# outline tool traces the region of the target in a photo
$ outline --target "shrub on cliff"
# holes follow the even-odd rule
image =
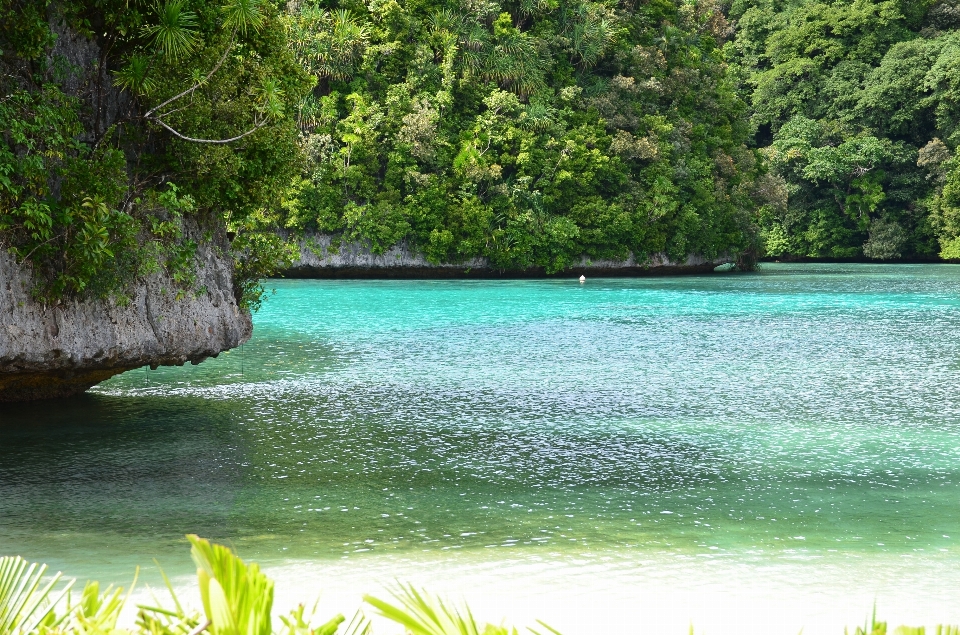
[[[240,235],[264,226],[262,210],[280,207],[280,194],[299,170],[301,156],[293,113],[312,82],[297,63],[282,28],[282,13],[272,4],[259,0],[230,0],[223,4],[206,0],[0,0],[0,247],[31,264],[41,283],[37,293],[51,300],[66,295],[122,295],[132,280],[159,267],[167,268],[184,292],[190,288],[193,249],[196,240],[214,240],[225,246],[225,229]],[[236,287],[248,290],[244,303],[256,298],[257,286],[241,279]]]

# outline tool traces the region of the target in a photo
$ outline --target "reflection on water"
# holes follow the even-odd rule
[[[474,594],[480,604],[546,595],[576,633],[575,597],[607,598],[609,612],[645,589],[647,625],[664,605],[684,624],[691,616],[708,617],[689,603],[734,607],[737,600],[716,593],[739,593],[755,611],[764,603],[817,626],[813,602],[863,613],[874,598],[913,620],[909,610],[937,611],[929,619],[960,619],[955,600],[960,565],[960,390],[960,269],[948,266],[768,266],[759,274],[666,279],[488,282],[282,281],[256,320],[256,336],[244,347],[196,367],[131,371],[72,401],[5,407],[0,428],[0,550],[50,562],[77,575],[121,581],[156,556],[175,575],[191,570],[182,535],[190,531],[228,542],[244,555],[289,572],[288,594],[314,592],[336,575],[340,596],[399,577]],[[777,596],[801,607],[776,605]],[[793,633],[804,624],[783,623]]]

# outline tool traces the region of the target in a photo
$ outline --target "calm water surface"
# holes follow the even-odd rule
[[[587,633],[600,624],[632,632],[683,632],[692,618],[710,632],[836,632],[868,612],[874,599],[891,620],[960,622],[960,268],[951,266],[769,265],[758,274],[676,278],[507,281],[275,281],[276,292],[255,319],[256,335],[245,347],[194,367],[130,371],[73,400],[3,408],[0,429],[0,550],[47,562],[74,575],[126,583],[136,564],[151,565],[154,557],[182,582],[191,569],[183,535],[191,531],[226,542],[281,574],[280,596],[298,599],[321,591],[340,603],[397,578],[463,594],[482,609],[527,618],[532,611],[572,633]]]

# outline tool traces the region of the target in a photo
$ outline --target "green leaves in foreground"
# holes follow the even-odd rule
[[[214,635],[271,635],[271,611],[273,603],[274,585],[259,569],[256,564],[246,565],[226,547],[213,544],[194,535],[187,536],[192,544],[191,555],[198,568],[197,573],[202,601],[207,618],[210,623],[209,631]]]
[[[207,620],[204,626],[190,630],[196,634],[205,631],[213,635],[280,635],[334,635],[345,620],[342,614],[317,627],[312,625],[313,613],[306,615],[304,606],[300,605],[287,615],[280,618],[283,628],[273,631],[271,620],[275,584],[254,563],[246,564],[227,547],[214,544],[195,535],[187,535],[192,546],[191,555],[197,567],[198,584]],[[345,635],[365,635],[370,631],[369,623],[359,612],[348,625]],[[176,603],[178,613],[188,618],[178,602]]]
[[[43,579],[47,566],[30,563],[20,557],[2,557],[0,561],[0,635],[37,632],[42,625],[50,626],[55,606],[69,590],[69,585],[55,593],[54,590],[62,576],[59,572],[44,584]]]
[[[417,589],[411,585],[400,585],[393,595],[399,602],[398,606],[368,595],[364,596],[364,600],[375,608],[384,617],[403,626],[406,632],[412,635],[519,635],[517,628],[487,624],[482,626],[477,622],[468,606],[454,606],[438,597]],[[540,622],[547,632],[553,635],[560,635],[556,630]],[[541,635],[538,631],[528,628],[535,635]]]
[[[122,596],[123,589],[110,586],[101,593],[98,582],[89,582],[85,586],[78,602],[74,603],[70,591],[75,581],[71,580],[60,586],[62,576],[59,572],[45,579],[46,566],[28,562],[20,557],[2,557],[0,561],[0,635],[68,634],[73,635],[110,635],[118,632],[117,622],[127,598]]]
[[[408,632],[414,635],[445,635],[449,634],[478,635],[489,632],[480,628],[467,606],[460,608],[446,604],[440,598],[422,593],[412,586],[401,586],[394,594],[401,604],[398,606],[368,595],[363,599],[376,608],[381,615],[405,627]],[[499,629],[489,633],[500,633]],[[508,633],[504,628],[503,633]]]
[[[271,620],[275,584],[254,563],[247,564],[225,546],[213,544],[195,535],[187,535],[196,566],[205,619],[199,613],[184,611],[168,578],[161,572],[175,605],[172,609],[140,605],[136,623],[132,629],[117,628],[117,622],[129,596],[123,597],[123,589],[110,587],[101,593],[97,582],[87,583],[78,603],[73,603],[69,593],[73,580],[57,590],[61,577],[60,572],[45,581],[46,565],[31,564],[19,557],[0,557],[0,635],[202,635],[372,635],[372,624],[359,610],[341,631],[345,618],[341,614],[318,626],[312,625],[316,607],[308,616],[302,604],[280,618],[281,627],[274,631]],[[368,595],[363,598],[383,617],[402,628],[406,635],[521,635],[517,628],[478,622],[466,604],[456,605],[412,586],[400,584],[392,593],[395,604]],[[854,635],[887,635],[887,623],[877,621],[875,613],[869,623],[856,629]],[[538,622],[540,630],[526,628],[533,635],[562,635],[544,622]],[[893,635],[926,635],[925,628],[900,626]],[[960,627],[940,625],[930,635],[960,635]]]

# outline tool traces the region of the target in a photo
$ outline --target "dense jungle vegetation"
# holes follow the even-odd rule
[[[727,13],[735,29],[724,50],[739,91],[750,103],[753,145],[759,147],[769,172],[770,204],[756,208],[766,254],[837,258],[960,258],[960,168],[954,156],[960,137],[960,4],[952,0],[856,0],[839,2],[735,0]]]
[[[164,268],[188,292],[197,242],[210,241],[233,252],[241,300],[256,305],[260,278],[293,254],[290,238],[307,229],[367,243],[377,252],[404,240],[435,262],[484,257],[501,269],[540,267],[551,273],[588,259],[729,254],[749,268],[758,256],[832,258],[960,258],[960,168],[955,157],[960,117],[960,3],[955,0],[692,0],[290,0],[0,0],[0,245],[40,273],[38,292],[54,298],[70,295],[119,295],[138,277]]]
[[[283,193],[302,168],[298,128],[290,115],[312,88],[313,80],[298,63],[286,36],[286,17],[278,7],[255,0],[232,0],[225,4],[174,0],[158,3],[145,0],[0,0],[0,246],[32,264],[40,280],[37,293],[46,299],[90,295],[123,297],[132,280],[166,268],[182,293],[194,290],[196,243],[204,240],[232,250],[236,257],[238,298],[245,306],[259,301],[258,279],[275,262],[279,238],[261,230],[263,210],[280,208]],[[229,229],[232,246],[225,241]]]
[[[524,0],[500,3],[483,0],[427,0],[402,3],[377,0],[300,6],[293,14],[292,44],[319,82],[300,112],[308,166],[289,208],[292,223],[367,241],[381,249],[408,237],[433,261],[454,261],[485,255],[498,268],[544,267],[548,272],[563,269],[584,255],[593,258],[620,258],[666,252],[673,258],[750,249],[752,237],[752,190],[758,167],[755,155],[746,145],[749,133],[746,105],[735,93],[720,48],[728,26],[722,14],[710,3],[598,2],[587,0]]]

